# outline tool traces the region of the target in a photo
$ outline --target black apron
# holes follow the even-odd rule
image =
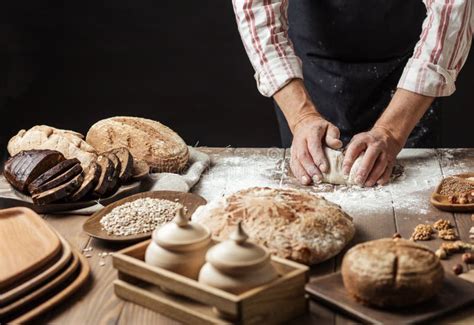
[[[311,97],[321,114],[340,129],[342,141],[346,144],[355,134],[369,130],[387,106],[395,90],[404,68],[419,38],[423,21],[426,16],[426,10],[421,0],[289,0],[289,34],[297,54],[303,62],[304,83]],[[436,101],[411,134],[406,147],[437,147],[439,138],[439,116],[438,103]],[[291,133],[280,109],[276,108],[284,148],[291,146]]]

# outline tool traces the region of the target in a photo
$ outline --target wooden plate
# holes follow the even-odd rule
[[[449,202],[447,195],[441,195],[440,192],[442,182],[440,182],[431,196],[430,201],[432,205],[439,209],[444,211],[457,212],[474,212],[474,203],[466,204],[454,204]],[[450,177],[467,178],[474,177],[474,173],[465,173],[461,174],[449,176]],[[474,180],[473,183],[474,185]]]
[[[99,202],[104,205],[108,204],[129,195],[139,192],[141,183],[139,180],[122,186],[111,196],[97,200],[91,200],[75,202],[55,203],[44,205],[40,205],[34,204],[31,197],[20,192],[14,189],[6,180],[3,175],[0,175],[0,207],[13,207],[20,206],[29,208],[38,213],[43,214],[56,212],[76,210],[92,206]]]
[[[123,236],[109,235],[106,231],[102,230],[102,227],[100,223],[101,218],[107,214],[116,207],[128,202],[134,201],[141,198],[149,198],[164,199],[178,202],[187,208],[187,217],[189,218],[198,207],[207,203],[205,199],[195,194],[172,191],[154,191],[150,192],[146,192],[133,195],[115,202],[95,213],[84,223],[83,230],[92,237],[108,241],[117,242],[131,242],[143,240],[151,237],[152,232],[127,236]]]
[[[4,293],[0,293],[0,307],[4,306],[8,303],[20,297],[26,293],[31,291],[42,284],[49,279],[56,275],[70,260],[72,256],[72,252],[70,246],[65,239],[56,232],[61,242],[62,247],[61,254],[58,258],[52,261],[32,277],[26,281],[20,284],[16,285],[9,290]]]
[[[81,254],[73,250],[73,255],[77,257],[80,265],[79,270],[77,270],[70,283],[66,284],[58,291],[53,295],[46,300],[42,302],[20,316],[14,319],[9,322],[16,324],[21,323],[25,323],[30,322],[42,314],[48,311],[55,306],[63,301],[80,288],[87,280],[89,276],[90,272],[90,268],[88,263],[85,257]]]
[[[29,209],[20,207],[10,209],[0,210],[0,237],[1,241],[0,250],[0,292],[3,292],[13,284],[18,283],[39,269],[60,254],[61,248],[61,242],[56,234],[46,223],[42,218],[33,211]]]
[[[445,274],[444,284],[439,293],[429,301],[409,307],[389,310],[374,308],[356,302],[347,292],[343,284],[341,272],[338,272],[330,275],[321,277],[306,285],[306,290],[312,298],[348,314],[363,322],[374,324],[411,324],[423,322],[436,318],[460,308],[467,306],[474,302],[474,285],[451,274]]]
[[[48,294],[52,292],[56,289],[62,284],[68,281],[74,274],[80,265],[78,256],[73,254],[72,259],[68,266],[63,269],[59,275],[51,279],[50,281],[26,295],[17,300],[16,300],[9,304],[4,307],[0,308],[0,318],[7,317],[20,310],[30,308],[38,301],[45,298]]]

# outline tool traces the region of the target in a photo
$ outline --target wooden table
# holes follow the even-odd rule
[[[327,185],[319,185],[305,188],[321,194],[330,200],[339,204],[354,218],[357,230],[353,244],[382,237],[390,237],[397,231],[405,238],[409,238],[415,226],[421,223],[431,223],[442,217],[451,221],[456,227],[461,239],[468,242],[468,229],[473,225],[470,214],[453,214],[440,211],[431,206],[429,202],[430,193],[443,176],[474,170],[474,149],[437,150],[429,149],[406,149],[399,155],[399,162],[405,167],[405,175],[395,182],[385,187],[361,189],[350,189],[346,187]],[[77,248],[92,247],[89,260],[92,270],[92,281],[71,299],[44,317],[43,321],[65,324],[176,324],[176,322],[148,309],[121,300],[114,295],[112,284],[117,272],[112,268],[110,257],[100,257],[98,253],[115,251],[122,248],[90,238],[82,232],[82,225],[88,216],[73,216],[47,215],[43,217]],[[195,187],[192,191],[210,200],[246,187],[259,186],[269,186],[276,187],[285,186],[302,188],[294,179],[288,176],[289,150],[271,148],[267,149],[199,148],[212,156],[212,167]],[[294,321],[294,324],[340,324],[354,321],[313,302],[310,305],[310,313]],[[342,254],[311,269],[311,276],[316,277],[336,271],[340,266]],[[458,321],[465,323],[474,323],[474,305],[442,320],[444,323]],[[460,262],[460,254],[442,263],[450,273],[452,265]],[[435,250],[440,244],[440,239],[423,242]]]

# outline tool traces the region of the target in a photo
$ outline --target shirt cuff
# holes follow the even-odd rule
[[[397,87],[417,93],[425,96],[438,97],[448,96],[455,92],[455,83],[458,71],[446,69],[430,62],[411,58],[405,67]]]
[[[294,78],[303,79],[302,62],[297,56],[287,56],[273,59],[264,64],[255,74],[258,89],[262,95],[269,97],[273,96],[278,91],[291,81]]]

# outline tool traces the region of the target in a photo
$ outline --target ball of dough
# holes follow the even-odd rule
[[[329,170],[327,173],[323,173],[323,178],[321,182],[339,185],[356,185],[355,179],[356,175],[362,160],[362,156],[359,156],[354,163],[348,176],[344,176],[342,165],[344,160],[344,156],[343,152],[338,150],[334,150],[328,147],[325,147],[325,153],[329,163]],[[316,184],[317,180],[313,179]]]

